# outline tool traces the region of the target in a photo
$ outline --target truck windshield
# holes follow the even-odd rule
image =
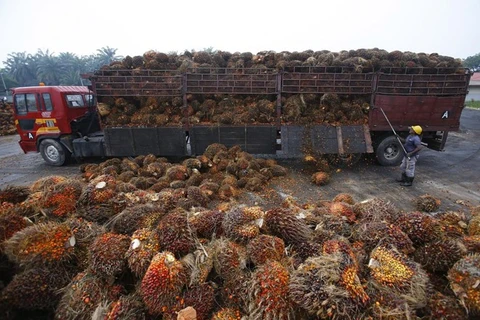
[[[74,108],[77,107],[85,107],[85,104],[83,98],[81,94],[68,94],[64,97],[66,97],[67,105]]]
[[[28,112],[32,112],[37,111],[37,107],[36,103],[35,94],[19,94],[15,95],[14,103],[17,114],[22,115],[26,114]]]
[[[85,99],[87,106],[94,106],[96,103],[95,96],[91,94],[86,94],[85,97]]]

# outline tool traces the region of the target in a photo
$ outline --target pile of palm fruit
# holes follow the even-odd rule
[[[16,133],[16,129],[14,124],[13,109],[12,105],[8,104],[4,104],[0,103],[0,136],[7,135],[15,134]]]
[[[243,125],[248,124],[274,124],[279,113],[279,121],[285,124],[300,124],[358,125],[368,123],[369,97],[364,95],[327,93],[323,94],[304,93],[298,94],[292,93],[283,95],[278,108],[275,94],[213,94],[188,94],[186,108],[182,108],[184,103],[181,96],[173,96],[143,98],[133,97],[100,97],[100,111],[106,126],[155,126],[193,124]],[[165,70],[164,75],[176,76],[184,72],[203,74],[218,74],[231,73],[235,75],[249,74],[245,78],[264,86],[266,81],[263,75],[281,72],[298,71],[297,67],[320,67],[322,71],[315,72],[354,73],[368,73],[378,71],[389,73],[446,73],[463,72],[461,60],[435,54],[431,54],[395,51],[390,52],[374,48],[335,52],[325,51],[282,52],[264,51],[253,54],[249,52],[241,53],[233,53],[221,51],[211,52],[185,52],[181,54],[167,54],[148,50],[143,56],[127,57],[102,68],[100,72],[119,71],[119,77],[140,74],[142,70]],[[347,81],[345,85],[356,86],[355,82]],[[229,82],[238,85],[238,81],[233,80]]]
[[[188,159],[181,163],[172,163],[153,156],[143,156],[132,159],[111,159],[99,164],[83,165],[81,180],[52,175],[39,180],[29,187],[7,187],[0,191],[0,291],[0,318],[17,320],[20,315],[34,314],[36,319],[177,319],[177,314],[191,306],[199,319],[459,319],[475,318],[480,312],[480,207],[473,207],[467,212],[439,212],[434,216],[422,211],[401,212],[390,202],[377,198],[359,202],[347,194],[338,194],[334,199],[302,204],[289,197],[269,207],[239,201],[243,192],[262,192],[257,186],[268,181],[268,177],[285,175],[286,171],[272,160],[254,159],[240,149],[211,145],[201,157]]]

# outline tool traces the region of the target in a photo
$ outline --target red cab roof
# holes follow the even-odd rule
[[[480,81],[480,72],[475,72],[477,73],[473,73],[470,80],[473,81]]]
[[[74,92],[87,93],[89,92],[88,87],[84,86],[32,86],[28,87],[23,87],[13,88],[12,91],[13,93],[34,92],[50,92],[54,91],[59,92]]]

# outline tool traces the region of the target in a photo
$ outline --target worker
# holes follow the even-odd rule
[[[419,152],[422,148],[421,139],[422,127],[418,125],[413,126],[409,127],[409,134],[404,141],[404,149],[406,153],[404,157],[400,166],[401,172],[401,178],[395,180],[401,183],[402,186],[412,186],[414,178],[415,170],[416,163],[419,157]]]

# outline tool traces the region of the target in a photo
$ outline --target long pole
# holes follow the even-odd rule
[[[381,107],[378,107],[381,111],[390,127],[392,131],[396,137],[405,154],[405,155],[410,161],[410,157],[406,154],[408,154],[401,141],[400,140],[400,139],[393,127],[384,111]]]

